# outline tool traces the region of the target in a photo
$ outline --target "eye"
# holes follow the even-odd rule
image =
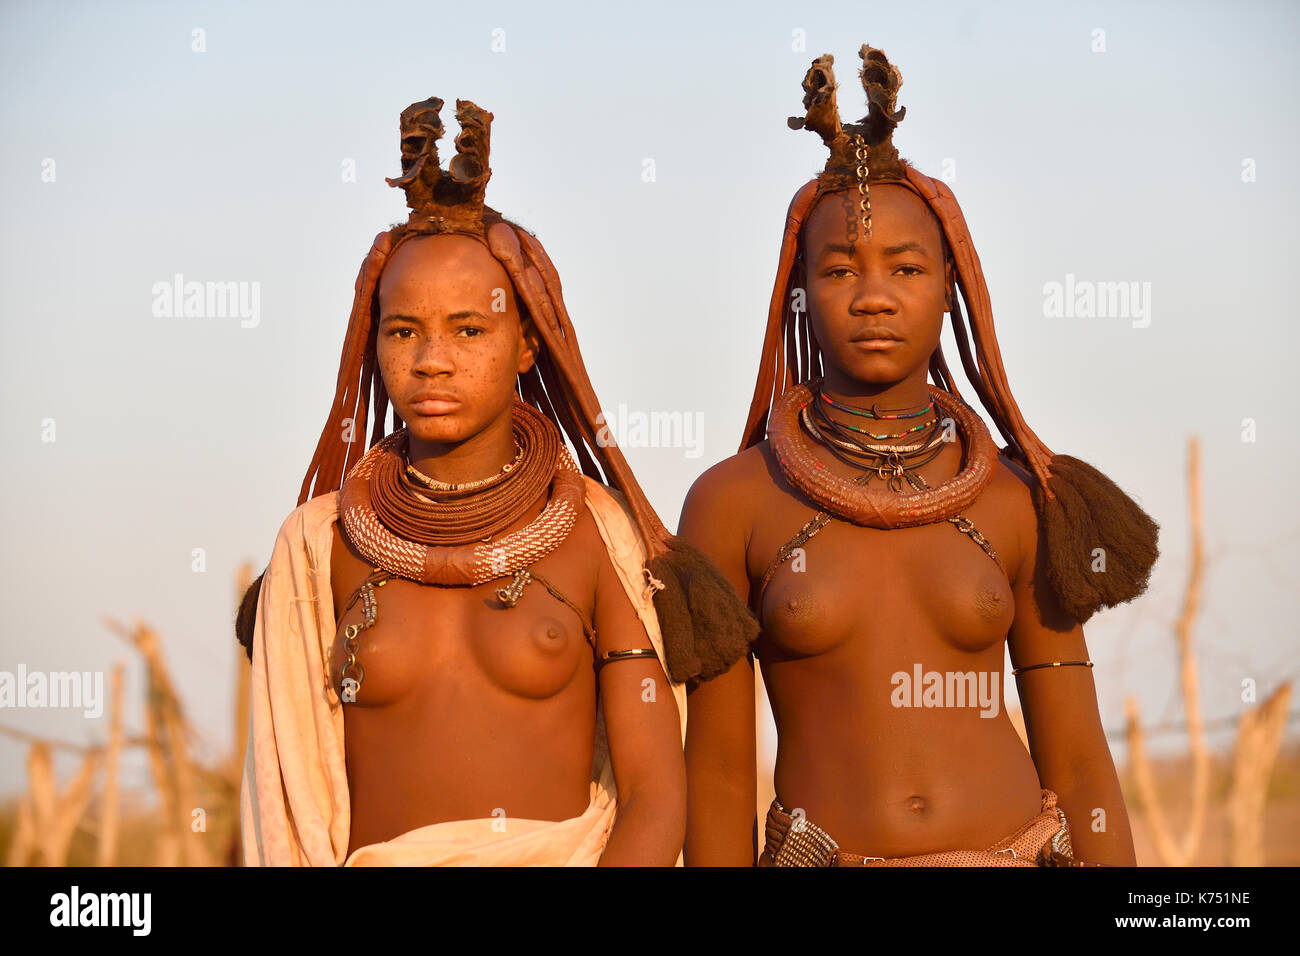
[[[905,266],[900,266],[898,271],[903,271],[910,275],[920,275],[924,274],[924,270],[918,267],[910,265],[903,265]]]
[[[850,268],[843,266],[829,268],[825,274],[827,277],[836,278],[842,278],[851,276],[854,274]]]
[[[390,338],[405,339],[407,335],[414,336],[414,330],[408,327],[400,327],[390,331],[388,334]]]
[[[485,330],[479,327],[467,326],[459,329],[458,334],[464,333],[469,337],[476,337],[482,334]]]

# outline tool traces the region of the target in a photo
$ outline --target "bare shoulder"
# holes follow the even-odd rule
[[[996,459],[996,465],[991,485],[997,494],[1010,504],[1016,505],[1019,510],[1027,509],[1032,517],[1033,509],[1032,491],[1036,483],[1034,476],[1020,464],[1006,455],[999,453]]]
[[[564,591],[584,596],[582,604],[591,610],[599,607],[602,593],[621,593],[616,565],[636,549],[639,535],[624,496],[615,488],[587,478],[586,506],[581,508],[573,525],[563,544],[538,566]],[[614,507],[593,500],[597,495],[614,502]]]
[[[585,554],[591,556],[593,565],[599,565],[605,563],[602,559],[606,554],[606,548],[595,518],[589,506],[580,509],[567,541],[571,541]],[[631,516],[625,511],[628,522],[631,523]],[[622,497],[620,493],[617,500],[622,504]]]
[[[997,457],[993,477],[986,492],[998,502],[999,508],[1009,516],[1017,535],[1017,568],[1025,558],[1032,558],[1036,552],[1037,532],[1037,517],[1033,501],[1033,490],[1036,485],[1036,479],[1023,465],[1001,453]]]
[[[698,477],[685,498],[677,533],[700,548],[733,578],[733,584],[740,592],[749,540],[765,496],[770,493],[772,481],[767,443],[762,442],[714,465]]]
[[[699,549],[715,563],[740,595],[748,593],[747,555],[756,515],[760,514],[765,498],[770,495],[772,482],[767,453],[763,442],[715,464],[698,477],[687,494],[679,521],[678,534]]]
[[[764,441],[713,465],[698,477],[687,494],[683,515],[697,508],[712,509],[722,505],[732,511],[739,500],[752,502],[762,488],[771,484],[769,455]]]

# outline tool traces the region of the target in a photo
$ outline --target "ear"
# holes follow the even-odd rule
[[[532,319],[530,316],[521,318],[523,342],[518,368],[518,374],[523,375],[530,371],[534,366],[541,347],[540,336]]]

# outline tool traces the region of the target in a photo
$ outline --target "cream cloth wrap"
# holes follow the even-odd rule
[[[583,814],[560,822],[488,818],[440,823],[418,828],[387,841],[358,848],[349,856],[350,802],[345,760],[343,706],[329,666],[336,629],[329,575],[338,492],[316,497],[295,510],[283,523],[261,586],[255,630],[250,688],[251,709],[240,800],[240,816],[244,861],[247,866],[494,865],[580,866],[597,864],[615,820],[617,797],[602,707],[598,704],[590,804]],[[619,499],[605,486],[585,476],[587,504],[607,548],[610,560],[662,663],[664,651],[639,535]],[[685,685],[670,683],[679,715],[683,744],[686,725]]]

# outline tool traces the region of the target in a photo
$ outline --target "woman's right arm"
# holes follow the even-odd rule
[[[686,748],[687,794],[687,828],[684,852],[687,866],[753,866],[756,858],[756,785],[755,693],[752,655],[745,655],[723,674],[707,682],[689,685]],[[695,482],[684,503],[678,534],[709,557],[741,596],[749,594],[746,552],[749,522],[741,508],[751,498],[737,487],[736,461],[733,457],[709,470]]]

